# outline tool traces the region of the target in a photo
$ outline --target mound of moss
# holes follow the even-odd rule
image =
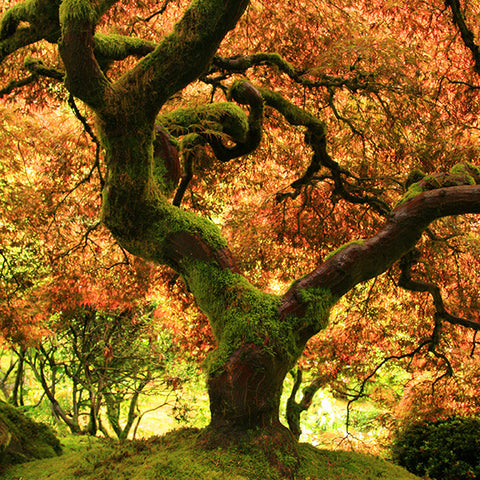
[[[25,415],[19,410],[0,400],[0,471],[8,465],[28,462],[32,460],[56,456],[61,454],[61,444],[52,431],[48,426],[40,423],[36,423]]]
[[[110,441],[81,437],[67,440],[74,443],[62,457],[36,461],[11,467],[5,473],[3,480],[74,480],[209,480],[282,480],[277,471],[273,469],[261,453],[250,448],[218,448],[214,450],[199,449],[197,441],[200,431],[193,429],[173,431],[163,436],[140,441],[117,443]],[[416,476],[399,467],[381,459],[352,452],[319,450],[310,445],[300,444],[301,466],[295,480],[420,480]]]

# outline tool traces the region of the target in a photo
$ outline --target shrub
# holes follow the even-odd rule
[[[392,446],[394,460],[411,472],[420,476],[427,475],[434,479],[441,480],[465,480],[480,479],[480,420],[466,417],[452,417],[446,419],[424,422],[413,423],[398,431]]]

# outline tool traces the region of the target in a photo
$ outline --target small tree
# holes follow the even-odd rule
[[[162,384],[166,388],[166,365],[174,360],[174,346],[168,333],[159,331],[152,321],[152,306],[143,315],[129,310],[107,314],[86,306],[63,315],[53,335],[46,337],[38,347],[29,348],[26,358],[51,405],[54,416],[64,422],[73,433],[86,433],[95,435],[99,429],[107,436],[111,435],[105,425],[105,419],[117,438],[124,441],[139,418],[138,402],[141,394],[154,394]],[[60,399],[60,394],[66,391],[70,392],[68,400]]]

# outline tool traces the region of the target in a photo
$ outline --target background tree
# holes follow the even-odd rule
[[[278,420],[279,399],[285,374],[294,366],[309,339],[328,325],[329,309],[358,284],[398,267],[399,286],[414,291],[432,294],[434,326],[423,346],[438,354],[438,331],[443,321],[478,329],[478,323],[467,316],[476,309],[474,286],[477,238],[475,218],[439,219],[480,211],[480,173],[472,162],[477,156],[476,127],[478,105],[474,72],[475,38],[468,24],[476,20],[476,11],[465,12],[457,3],[434,5],[377,2],[366,5],[346,1],[328,5],[290,1],[275,4],[258,2],[199,0],[175,10],[167,3],[155,15],[177,23],[162,36],[156,38],[142,22],[125,20],[119,34],[105,35],[110,18],[127,18],[128,10],[116,2],[36,0],[16,4],[4,13],[0,32],[2,57],[8,65],[22,48],[44,40],[58,45],[60,56],[55,65],[28,58],[29,78],[15,78],[3,88],[6,93],[43,75],[64,83],[69,92],[91,108],[104,152],[105,169],[102,199],[102,220],[122,247],[131,253],[177,271],[210,321],[218,347],[208,358],[208,381],[212,418],[204,443],[242,437],[238,434],[257,429],[256,439],[287,474],[293,472],[276,455],[272,442],[294,454],[296,442]],[[216,205],[210,191],[220,178],[233,180],[225,190],[237,192],[229,205]],[[442,254],[447,268],[459,258],[470,273],[451,282],[438,267]],[[469,248],[464,251],[448,243],[451,236],[470,230]],[[454,287],[459,300],[455,316],[447,311],[443,297]],[[254,188],[257,193],[242,204],[242,192]],[[345,246],[320,262],[325,253],[351,239]],[[267,268],[256,268],[255,259],[269,259]],[[232,167],[234,160],[246,156],[241,169]],[[134,30],[146,35],[145,40],[130,36]],[[111,64],[128,58],[120,68]],[[440,289],[435,283],[439,278],[446,283]],[[215,223],[225,226],[224,237]],[[199,79],[212,90],[194,83]],[[242,227],[246,236],[234,235]],[[418,243],[421,255],[412,250]],[[190,198],[183,200],[190,185]],[[269,138],[279,146],[274,151]],[[131,56],[144,58],[132,63]],[[247,222],[255,211],[255,222]]]

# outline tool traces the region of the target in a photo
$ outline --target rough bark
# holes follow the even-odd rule
[[[304,301],[300,297],[301,292],[310,288],[321,288],[328,289],[334,297],[341,297],[357,284],[368,280],[384,272],[406,253],[414,247],[431,222],[445,216],[469,213],[480,213],[480,185],[464,185],[436,189],[421,193],[395,210],[390,219],[378,234],[362,242],[355,242],[347,246],[293,285],[284,297],[280,308],[282,319],[291,315],[304,316],[309,303]],[[315,333],[307,328],[304,334],[308,337]]]

